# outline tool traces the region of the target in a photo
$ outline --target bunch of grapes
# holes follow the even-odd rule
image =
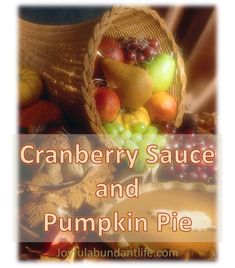
[[[216,182],[217,168],[216,164],[206,164],[203,162],[198,164],[186,163],[176,164],[178,163],[171,164],[161,165],[158,171],[158,176],[161,181],[173,180],[177,180],[185,182],[201,182],[209,184],[213,184]],[[216,151],[216,143],[215,138],[211,135],[201,135],[190,134],[186,135],[168,135],[167,140],[167,144],[166,148],[171,150],[176,149],[185,149],[189,150],[196,149],[202,151],[205,149],[210,149]]]
[[[138,148],[139,152],[138,157],[134,169],[138,172],[142,172],[147,168],[146,159],[147,158],[146,149],[150,144],[157,144],[159,148],[165,147],[166,141],[165,136],[158,134],[158,131],[156,127],[152,125],[147,126],[147,125],[141,122],[132,125],[130,129],[125,129],[123,125],[118,123],[107,123],[103,126],[108,134],[110,134],[113,140],[120,146],[125,149],[132,151]],[[154,165],[149,165],[149,167],[154,167]]]
[[[193,116],[189,113],[185,113],[183,117],[181,125],[177,128],[174,124],[174,123],[169,121],[167,122],[162,122],[157,125],[158,129],[159,129],[160,133],[169,134],[198,134],[198,128],[196,123],[193,118]]]
[[[128,63],[129,62],[142,62],[147,61],[157,55],[159,43],[157,40],[149,40],[142,38],[129,38],[131,39],[127,39],[122,42],[122,46],[124,49],[125,53],[125,57]]]
[[[160,133],[165,134],[175,134],[177,133],[177,129],[175,125],[171,122],[163,122],[158,124],[157,125],[157,126],[159,130]]]

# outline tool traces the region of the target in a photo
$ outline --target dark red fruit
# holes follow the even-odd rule
[[[137,61],[136,60],[136,52],[131,50],[126,53],[128,61],[129,60]]]
[[[96,108],[99,115],[103,123],[108,122],[112,122],[117,116],[119,112],[120,108],[120,100],[118,96],[114,90],[110,88],[97,88],[94,92],[94,96],[96,104]]]
[[[215,165],[211,165],[207,167],[207,174],[212,177],[216,176],[217,172],[217,166]]]
[[[165,180],[169,179],[173,179],[175,174],[175,167],[172,165],[162,165],[160,168],[159,172],[160,176],[160,178]]]
[[[159,46],[159,42],[156,40],[150,40],[149,42],[149,46],[155,49]]]
[[[142,62],[150,59],[157,54],[157,52],[158,42],[155,40],[149,40],[142,38],[128,38],[130,39],[125,39],[122,43],[122,47],[125,51],[126,60],[125,58],[125,60],[128,64],[130,60],[134,60],[138,62]],[[135,52],[135,57],[133,53],[133,52]]]
[[[20,110],[20,128],[24,129],[25,132],[29,134],[41,132],[39,131],[45,126],[49,124],[58,124],[62,123],[63,119],[63,114],[61,110],[54,103],[42,100],[26,108]]]
[[[137,54],[136,60],[141,62],[145,60],[145,56],[141,53],[138,53],[140,54]]]
[[[147,60],[148,59],[149,59],[155,56],[156,54],[156,50],[152,47],[146,47],[143,52],[143,53]]]
[[[134,51],[138,50],[138,43],[136,41],[132,41],[134,42],[127,45],[127,50],[136,50]]]
[[[180,164],[175,164],[175,170],[177,174],[182,173],[184,173],[188,167],[188,164],[182,163]]]
[[[197,181],[198,180],[198,176],[197,172],[193,171],[194,172],[190,172],[187,176],[187,179],[190,181]]]
[[[103,37],[98,48],[97,55],[95,62],[94,77],[102,78],[104,77],[103,74],[100,61],[101,61],[102,57],[109,57],[115,60],[119,61],[124,62],[124,54],[119,42],[114,39],[110,37]]]
[[[184,182],[187,180],[184,173],[183,173],[179,175],[177,175],[178,180]]]
[[[204,183],[207,183],[209,181],[209,177],[207,173],[208,172],[201,170],[203,171],[199,171],[197,172],[198,174],[198,181],[200,181]]]
[[[181,125],[177,130],[177,134],[191,134],[195,133],[196,134],[198,133],[198,129],[196,124],[191,114],[189,113],[185,113],[183,117],[183,120]]]
[[[98,49],[98,55],[101,54],[101,56],[105,57],[109,57],[115,60],[123,62],[124,60],[124,55],[121,47],[119,43],[114,39],[110,37],[103,37],[103,39],[102,39]]]
[[[157,125],[157,126],[160,132],[160,133],[165,134],[176,134],[176,130],[177,130],[174,124],[170,122],[163,122]]]

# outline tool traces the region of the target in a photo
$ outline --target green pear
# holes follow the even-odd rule
[[[110,58],[102,58],[101,63],[102,69],[107,80],[116,87],[116,92],[120,98],[121,104],[124,108],[129,109],[137,109],[145,104],[150,98],[152,94],[153,89],[153,85],[152,80],[148,73],[144,70],[138,67],[123,63],[119,61],[114,60]]]
[[[153,92],[155,93],[159,91],[167,91],[170,87],[171,86],[175,76],[176,66],[175,58],[173,56],[166,54],[158,54],[153,60],[150,64],[146,64],[146,68],[148,73],[152,79],[153,81]]]

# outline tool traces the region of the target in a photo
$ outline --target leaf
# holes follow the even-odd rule
[[[97,197],[96,197],[95,193],[93,194],[89,193],[91,194],[87,194],[85,197],[86,202],[91,206],[95,208],[98,207],[99,203],[100,203],[100,199]]]
[[[50,185],[51,184],[51,180],[49,175],[43,172],[37,172],[32,178],[32,184],[35,185],[42,186],[46,185]]]
[[[45,195],[44,196],[37,199],[33,202],[25,204],[22,209],[22,213],[27,216],[27,220],[31,227],[35,227],[39,225],[40,223],[44,221],[44,217],[45,213],[54,213],[54,215],[57,211],[58,207],[67,207],[67,201],[65,196],[61,196],[54,193],[49,193]]]
[[[23,208],[22,210],[25,215],[27,216],[27,220],[31,227],[35,227],[39,225],[42,221],[43,223],[45,213],[55,213],[57,209],[57,206],[54,204],[49,202],[43,201],[39,202],[41,203],[35,202],[31,203],[27,203]]]
[[[53,174],[44,173],[46,172],[39,171],[32,177],[32,181],[31,186],[43,186],[54,185],[58,183],[58,180],[61,174],[58,172],[52,175]]]
[[[84,179],[82,183],[82,188],[85,198],[86,202],[90,205],[94,207],[97,207],[100,202],[99,198],[96,197],[96,185],[104,182],[111,179],[112,177],[112,172],[114,168],[110,165],[106,165],[108,164],[97,167],[99,168],[92,167],[94,168],[90,170],[87,175]]]
[[[95,189],[97,184],[111,179],[113,168],[111,165],[107,165],[108,164],[104,165],[98,166],[90,169],[85,177],[82,182],[82,189],[87,193],[91,192]]]
[[[111,179],[111,172],[113,171],[113,167],[110,165],[96,165],[98,166],[93,166],[87,173],[83,180],[78,184],[68,187],[56,192],[61,196],[66,196],[68,205],[75,209],[79,209],[85,200],[89,205],[95,207],[99,204],[99,200],[96,196],[95,194],[96,190],[96,185],[99,183],[106,181],[108,179],[106,178]]]
[[[67,200],[65,196],[61,196],[54,193],[49,193],[46,197],[46,201],[50,203],[52,203],[60,207],[66,207],[67,205]]]
[[[96,190],[96,185],[98,184],[112,179],[112,175],[113,169],[112,165],[98,165],[92,167],[88,172],[82,181],[77,184],[69,186],[64,186],[62,189],[41,193],[37,190],[37,191],[33,193],[34,198],[31,202],[23,206],[22,211],[23,215],[27,216],[27,220],[31,227],[35,227],[39,225],[44,219],[44,213],[56,213],[59,207],[66,207],[70,206],[71,208],[78,209],[80,208],[84,201],[93,207],[97,207],[99,203],[99,198],[97,198],[95,194]],[[33,177],[32,182],[37,183],[39,187],[42,185],[46,185],[51,183],[51,178],[46,174],[40,171]],[[37,189],[36,184],[34,189]]]
[[[84,196],[79,185],[74,185],[76,186],[71,187],[71,190],[70,188],[68,192],[67,190],[67,195],[68,205],[69,205],[73,208],[78,209],[80,208],[84,200]]]

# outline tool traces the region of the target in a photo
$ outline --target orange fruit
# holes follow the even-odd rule
[[[145,106],[149,114],[151,121],[154,122],[160,123],[161,122],[169,121],[175,118],[177,109],[177,105],[175,99],[167,93],[165,92],[158,92],[154,94],[153,94],[149,101],[147,102]]]

